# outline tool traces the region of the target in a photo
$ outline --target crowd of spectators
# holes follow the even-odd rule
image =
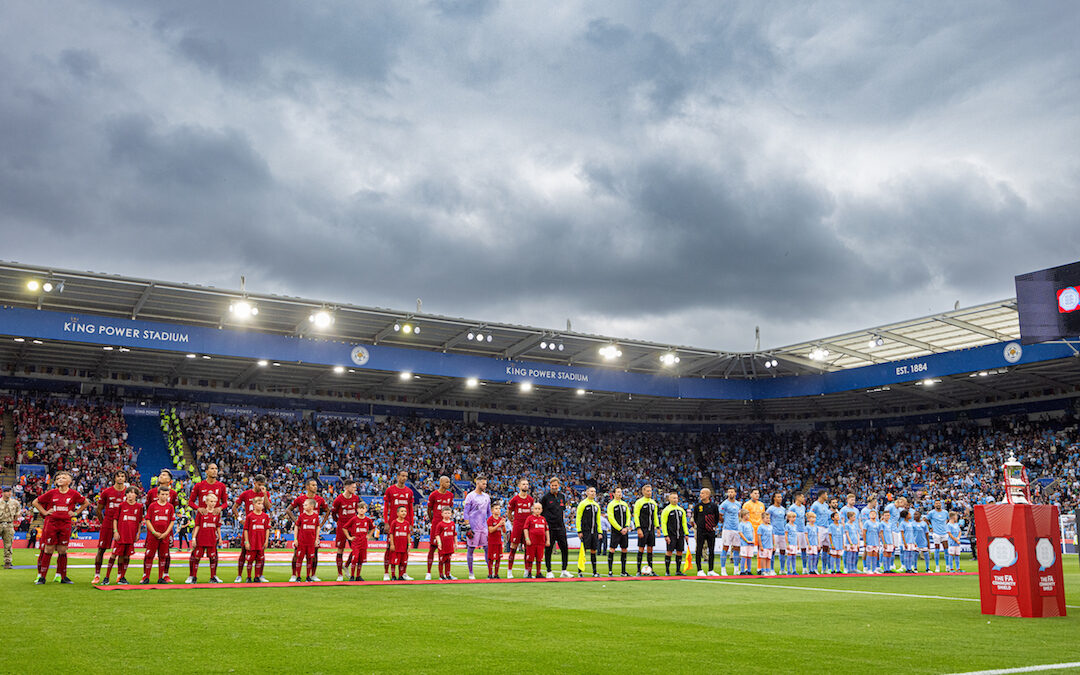
[[[359,494],[380,497],[401,470],[406,470],[420,500],[436,487],[441,474],[454,478],[456,497],[464,497],[466,481],[484,474],[493,500],[508,500],[521,477],[528,479],[537,498],[547,490],[549,477],[559,476],[568,497],[567,521],[572,523],[573,510],[585,486],[597,486],[603,503],[615,486],[622,486],[628,502],[638,498],[641,485],[651,483],[659,500],[665,492],[678,491],[684,503],[693,501],[705,478],[719,491],[734,486],[742,500],[756,487],[766,502],[778,491],[789,504],[795,492],[855,493],[860,504],[873,492],[881,497],[904,494],[917,501],[939,498],[963,512],[972,505],[1000,500],[1000,464],[1013,454],[1027,467],[1037,501],[1075,508],[1080,490],[1080,434],[1074,417],[1034,423],[1025,416],[995,418],[990,425],[964,422],[886,429],[778,432],[729,430],[703,434],[609,431],[462,422],[419,418],[391,418],[376,422],[334,419],[311,420],[270,415],[226,416],[190,409],[180,413],[184,434],[201,470],[214,461],[232,497],[247,489],[256,473],[267,476],[272,502],[272,529],[286,534],[292,529],[284,511],[309,477],[320,477],[328,503],[344,478],[357,480]],[[19,462],[46,464],[50,476],[59,469],[71,471],[78,491],[92,496],[107,484],[112,471],[123,467],[137,484],[136,453],[126,442],[126,428],[119,406],[26,399],[10,402]],[[46,488],[45,478],[24,476],[16,489],[24,501]],[[417,532],[427,534],[426,513],[418,504]],[[374,499],[370,511],[378,524],[382,508]],[[235,533],[238,524],[226,517],[224,533]]]

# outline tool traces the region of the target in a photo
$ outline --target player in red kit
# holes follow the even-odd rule
[[[535,578],[542,578],[541,566],[546,546],[550,544],[550,531],[547,521],[542,515],[542,505],[536,501],[532,506],[532,513],[527,518],[525,524],[525,538],[526,548],[525,553],[526,579],[531,576],[532,562],[536,563],[536,573]]]
[[[247,553],[247,563],[248,567],[247,582],[266,583],[267,579],[263,575],[265,560],[265,553],[270,525],[270,516],[264,512],[264,503],[269,499],[262,496],[255,496],[251,501],[251,509],[247,514],[243,522],[243,546]]]
[[[116,471],[114,475],[114,483],[101,491],[98,496],[95,515],[101,524],[99,531],[98,547],[95,557],[95,573],[91,584],[101,583],[100,574],[105,552],[113,546],[114,524],[120,504],[125,498],[125,491],[127,487],[127,474],[123,471]]]
[[[204,498],[204,507],[197,511],[195,517],[195,527],[193,535],[194,544],[189,563],[190,574],[185,583],[192,584],[197,583],[197,569],[202,556],[206,555],[209,562],[211,575],[210,583],[223,583],[216,575],[218,563],[218,548],[221,544],[220,530],[222,517],[220,508],[218,508],[216,494],[211,492],[206,494]]]
[[[127,487],[125,493],[125,500],[119,505],[116,518],[113,522],[114,534],[114,547],[108,563],[104,584],[108,585],[113,566],[118,560],[118,585],[128,585],[126,578],[126,572],[138,538],[144,518],[144,506],[138,502],[138,490],[133,487]]]
[[[263,499],[264,511],[270,507],[270,496],[266,488],[266,476],[259,474],[252,479],[252,487],[242,492],[234,504],[234,518],[237,523],[245,523],[246,514],[252,512],[252,503],[254,499],[259,498]],[[237,575],[234,583],[241,583],[244,567],[247,557],[247,549],[242,543],[238,559]]]
[[[400,580],[410,581],[413,579],[406,574],[409,551],[409,541],[412,527],[411,522],[407,519],[408,511],[407,506],[398,506],[397,511],[397,517],[389,525],[388,547],[393,574],[391,579],[395,581]]]
[[[38,575],[34,584],[44,584],[52,554],[57,553],[57,573],[61,578],[61,583],[69,584],[73,583],[67,576],[67,550],[72,528],[72,522],[87,505],[87,500],[70,486],[73,477],[66,471],[59,471],[54,478],[55,487],[34,499],[31,506],[45,517],[41,536],[44,551],[39,555],[37,567]]]
[[[174,507],[174,516],[180,514],[180,504],[178,491],[172,488],[173,480],[173,474],[169,469],[163,468],[159,473],[156,486],[150,488],[146,495],[145,503],[148,513],[152,504],[158,501],[159,492],[164,491],[169,495],[168,502]],[[171,583],[169,572],[171,564],[171,531],[170,534],[170,544],[164,551],[164,578],[167,583]],[[179,545],[181,550],[187,534],[186,527],[181,529]]]
[[[318,494],[319,483],[315,478],[309,478],[305,483],[305,493],[295,498],[285,512],[286,517],[295,522],[299,514],[303,511],[306,500],[311,499],[316,503],[316,515],[322,514],[318,529],[320,533],[331,512],[324,498]],[[318,547],[316,546],[313,558],[312,576],[317,571],[318,563]],[[321,581],[318,577],[313,577],[313,581]]]
[[[307,563],[305,582],[320,581],[314,576],[315,566],[315,555],[317,550],[320,527],[319,514],[315,512],[316,504],[315,498],[307,498],[304,503],[302,512],[297,516],[294,526],[294,554],[292,564],[293,574],[288,581],[293,582],[300,581],[300,572],[305,559]]]
[[[441,511],[444,506],[453,506],[454,494],[450,491],[451,481],[448,476],[441,476],[439,480],[439,487],[429,495],[427,505],[427,514],[430,525],[429,542],[429,549],[427,557],[427,572],[424,580],[430,580],[433,561],[437,550],[434,532],[435,526],[441,518]]]
[[[536,501],[529,493],[530,485],[527,479],[522,478],[518,482],[518,493],[511,498],[508,504],[508,512],[507,516],[511,519],[512,525],[510,540],[510,549],[508,557],[508,578],[513,578],[513,566],[515,555],[518,549],[524,545],[524,534],[525,522],[531,513],[532,505]],[[489,544],[489,553],[491,549]]]
[[[414,499],[414,493],[406,484],[408,477],[408,471],[402,470],[397,473],[396,483],[388,488],[384,493],[383,508],[384,519],[389,527],[394,517],[400,507],[404,507],[406,511],[406,517],[410,530],[414,519],[413,507]],[[384,558],[384,580],[390,580],[391,552],[388,545]],[[407,556],[407,546],[404,550]]]
[[[456,526],[452,517],[452,508],[444,505],[441,510],[441,519],[432,527],[431,535],[435,540],[439,558],[439,580],[453,580],[450,571],[452,556],[454,552],[456,543]]]
[[[337,575],[337,581],[344,581],[344,552],[349,543],[346,531],[352,520],[356,517],[358,505],[362,501],[356,493],[356,481],[349,479],[344,481],[343,493],[337,496],[332,503],[331,512],[335,520],[335,536]]]
[[[218,480],[218,466],[214,463],[210,463],[206,469],[206,479],[197,483],[192,487],[189,502],[193,508],[197,509],[199,513],[205,513],[207,509],[205,504],[207,495],[212,494],[216,496],[216,507],[219,511],[228,507],[227,489],[224,483]]]
[[[162,469],[159,473],[156,486],[152,487],[146,492],[145,505],[148,509],[153,502],[157,501],[159,491],[167,491],[169,495],[169,503],[177,510],[180,505],[177,490],[172,488],[173,475],[169,469]]]
[[[351,544],[351,553],[349,561],[351,574],[348,581],[363,581],[360,573],[362,565],[366,561],[368,544],[368,540],[374,533],[374,522],[366,515],[367,505],[362,501],[358,504],[356,517],[352,519],[346,530],[346,534]]]
[[[171,536],[175,519],[175,507],[170,501],[169,491],[164,489],[158,492],[158,498],[146,508],[146,525],[147,533],[143,565],[143,577],[139,584],[150,584],[149,578],[155,554],[158,559],[158,583],[170,583],[167,564],[171,542]]]
[[[506,521],[501,515],[501,505],[497,503],[492,505],[492,516],[488,518],[487,524],[488,528],[488,550],[487,563],[489,572],[488,579],[494,579],[498,578],[500,562],[501,562],[503,537],[506,531]]]

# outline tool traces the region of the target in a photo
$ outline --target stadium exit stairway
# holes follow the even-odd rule
[[[137,461],[137,469],[140,474],[144,490],[148,490],[150,486],[150,481],[161,469],[173,466],[170,454],[161,427],[159,418],[155,416],[141,415],[125,415],[128,433],[127,442],[133,447],[140,450]]]

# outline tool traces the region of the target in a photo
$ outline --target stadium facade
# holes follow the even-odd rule
[[[733,352],[289,297],[241,292],[187,284],[0,262],[0,386],[150,400],[189,401],[377,415],[423,414],[469,420],[584,425],[646,425],[687,430],[733,424],[801,428],[942,421],[1019,413],[1053,416],[1072,409],[1080,392],[1080,363],[1076,347],[1064,341],[1021,346],[1015,301],[1009,299],[773,349]]]

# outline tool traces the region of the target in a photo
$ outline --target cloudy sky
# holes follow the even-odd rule
[[[1012,275],[1080,259],[1080,64],[1078,3],[913,3],[521,2],[473,0],[353,2],[8,0],[0,5],[0,259],[237,288],[244,273],[249,289],[409,310],[419,296],[430,313],[562,328],[569,317],[577,330],[722,349],[751,349],[756,324],[765,348],[1012,296]]]

